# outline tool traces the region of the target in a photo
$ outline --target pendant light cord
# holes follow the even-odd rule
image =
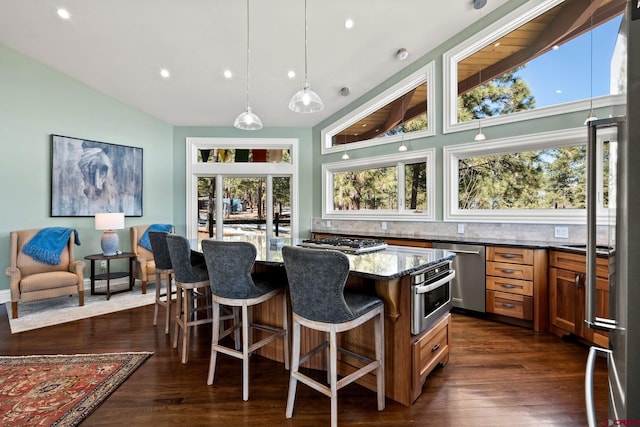
[[[246,80],[246,92],[247,108],[250,108],[249,98],[249,94],[250,86],[249,88],[250,76],[250,38],[249,7],[249,0],[247,0],[247,9],[246,7],[247,13],[247,49],[246,72],[247,76]]]
[[[304,87],[308,87],[308,67],[307,40],[307,0],[305,0],[305,44],[304,48],[305,56],[305,70],[304,68],[305,76]]]

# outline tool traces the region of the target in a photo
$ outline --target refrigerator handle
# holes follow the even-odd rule
[[[585,377],[585,394],[586,412],[588,424],[588,427],[597,427],[593,383],[595,364],[597,352],[601,352],[606,354],[609,362],[611,354],[610,350],[592,346],[589,351],[586,368]]]
[[[596,180],[597,168],[597,129],[614,126],[617,127],[624,122],[624,118],[618,117],[591,121],[588,126],[587,161],[587,245],[586,258],[587,262],[585,286],[585,325],[592,329],[606,331],[610,331],[616,329],[617,323],[615,319],[609,319],[596,317],[595,309],[596,305],[596,263],[597,233],[596,229],[597,221],[597,184]]]

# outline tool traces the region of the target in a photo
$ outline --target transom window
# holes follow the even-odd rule
[[[592,105],[584,100],[606,96],[595,103],[597,107],[620,103],[609,95],[621,94],[618,80],[622,66],[619,60],[624,54],[617,40],[626,0],[591,1],[583,0],[542,0],[529,3],[503,18],[445,54],[443,58],[445,95],[444,100],[444,132],[469,129],[473,119],[501,116],[500,119],[493,119],[488,123],[497,124],[518,120],[586,109]]]
[[[425,150],[380,157],[372,157],[362,160],[343,161],[323,165],[323,217],[349,218],[360,219],[364,217],[377,218],[434,219],[435,183],[434,149]]]
[[[321,131],[322,144],[322,154],[337,152],[344,149],[347,144],[349,150],[359,148],[398,142],[402,137],[406,140],[427,136],[435,135],[434,70],[434,63],[432,62],[350,113],[345,115]]]

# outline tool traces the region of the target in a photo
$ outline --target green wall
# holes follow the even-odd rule
[[[2,203],[0,226],[0,293],[8,295],[9,281],[3,270],[9,265],[9,233],[13,230],[51,226],[63,226],[78,229],[82,245],[76,248],[76,258],[82,259],[86,255],[100,252],[101,232],[94,229],[93,217],[50,217],[50,164],[51,134],[55,134],[143,148],[143,217],[126,217],[125,226],[145,223],[173,221],[173,163],[172,126],[145,114],[19,53],[0,45],[0,199]],[[118,231],[122,251],[130,248],[128,229]],[[88,267],[84,273],[88,277]]]

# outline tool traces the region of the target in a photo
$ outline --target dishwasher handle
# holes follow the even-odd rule
[[[423,285],[416,285],[414,289],[415,294],[420,294],[425,293],[431,291],[452,280],[455,278],[456,274],[455,270],[451,270],[451,272],[446,276],[436,281],[431,283],[427,283]]]
[[[480,251],[459,250],[457,250],[459,249],[442,249],[447,251],[458,254],[464,254],[479,255],[481,254]]]

